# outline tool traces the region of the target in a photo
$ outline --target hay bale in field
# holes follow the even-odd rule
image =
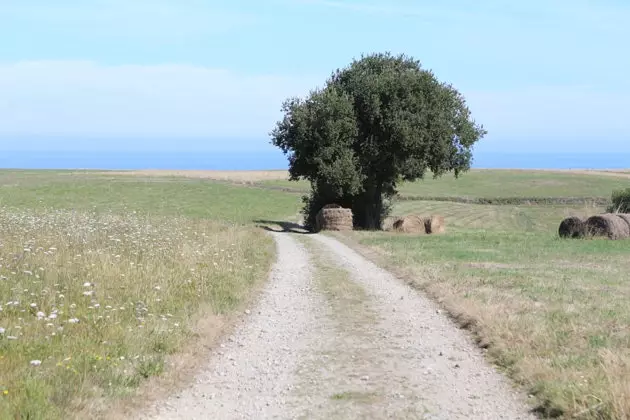
[[[409,215],[398,219],[393,223],[393,230],[403,233],[426,234],[425,218],[415,215]]]
[[[392,217],[388,217],[383,220],[381,228],[385,231],[390,231],[394,229],[393,226],[393,225],[397,219]]]
[[[439,215],[431,215],[425,219],[425,230],[427,234],[439,234],[444,233],[445,229],[445,221],[443,216]]]
[[[575,216],[564,219],[561,223],[558,230],[559,236],[562,238],[580,238],[584,237],[585,233],[585,224],[584,220],[578,217]]]
[[[415,215],[408,215],[398,219],[394,222],[392,227],[395,231],[403,233],[426,234],[437,234],[444,233],[445,229],[445,224],[444,217],[440,215],[433,215],[426,217]]]
[[[353,230],[353,214],[351,209],[347,209],[335,204],[327,204],[318,213],[316,217],[316,231],[326,230],[343,231]]]
[[[625,217],[621,218],[618,214],[606,213],[607,214],[596,215],[587,219],[585,223],[585,231],[588,236],[595,237],[607,237],[614,240],[630,238],[630,225]]]
[[[624,220],[629,226],[630,228],[630,214],[622,213],[617,213],[616,216],[617,216]]]

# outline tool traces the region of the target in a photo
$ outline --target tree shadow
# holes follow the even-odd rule
[[[285,221],[258,220],[253,220],[256,226],[272,232],[296,233],[301,234],[314,234],[303,226],[297,223]],[[281,227],[279,229],[275,229],[269,225],[273,225]]]

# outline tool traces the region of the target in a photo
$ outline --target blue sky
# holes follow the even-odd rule
[[[557,152],[570,147],[573,152],[617,151],[630,153],[630,59],[627,43],[630,38],[630,2],[619,0],[531,0],[527,2],[447,0],[441,2],[414,0],[237,0],[225,1],[179,0],[0,0],[0,121],[0,149],[249,149],[268,149],[268,133],[280,115],[280,105],[285,97],[304,94],[324,81],[333,69],[344,66],[363,53],[387,51],[412,55],[444,81],[450,82],[464,94],[476,120],[490,131],[476,148],[483,152]]]

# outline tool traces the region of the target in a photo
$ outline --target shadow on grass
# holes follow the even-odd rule
[[[296,233],[301,234],[312,234],[314,233],[306,229],[301,225],[293,222],[281,221],[259,220],[255,220],[256,226],[272,232]],[[276,229],[271,226],[279,226],[281,229]]]

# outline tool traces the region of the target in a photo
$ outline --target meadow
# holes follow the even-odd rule
[[[167,376],[174,369],[169,362],[202,336],[199,322],[236,315],[263,281],[274,258],[274,244],[255,224],[256,220],[296,221],[305,184],[285,181],[286,172],[164,172],[102,173],[78,171],[0,171],[0,179],[0,379],[0,418],[68,418],[69,413],[100,413],[114,402],[133,395],[155,376]],[[627,186],[627,173],[556,173],[545,171],[473,171],[456,180],[449,176],[403,185],[399,190],[408,198],[395,203],[394,215],[439,213],[446,217],[447,229],[444,235],[418,236],[379,232],[334,234],[439,301],[458,323],[471,331],[489,358],[529,395],[532,403],[544,417],[595,419],[630,419],[630,291],[626,274],[630,268],[628,241],[558,239],[557,228],[564,216],[602,213],[612,190]],[[526,200],[479,205],[474,198],[552,198],[531,204]],[[563,204],[554,198],[579,197],[581,201]]]
[[[472,332],[491,360],[529,394],[532,403],[543,417],[594,419],[630,419],[630,311],[627,304],[630,298],[627,274],[630,270],[629,246],[627,241],[592,240],[562,240],[556,235],[559,222],[570,215],[585,216],[604,212],[606,207],[595,204],[565,205],[484,205],[464,203],[412,200],[399,202],[394,209],[394,215],[417,214],[440,214],[445,215],[447,230],[443,235],[419,236],[382,232],[353,232],[349,235],[336,235],[440,302],[459,324]],[[502,179],[488,179],[479,189],[470,187],[469,194],[490,195],[494,181],[498,195],[504,191]],[[577,195],[584,182],[578,175],[574,184],[568,179],[566,189]],[[549,197],[548,187],[540,184],[540,191],[527,191],[528,195]],[[598,185],[611,180],[603,177],[592,181],[589,185]],[[600,195],[611,193],[601,190]]]
[[[133,180],[57,171],[40,172],[0,171],[0,418],[59,419],[110,416],[117,403],[129,401],[153,378],[171,375],[184,365],[194,365],[194,361],[181,358],[193,354],[196,346],[213,345],[213,339],[229,326],[229,320],[251,300],[265,279],[275,256],[274,242],[250,222],[259,217],[274,217],[283,220],[295,215],[299,200],[291,195],[181,179]]]
[[[410,182],[402,182],[397,189],[401,197],[417,199],[426,198],[443,199],[447,198],[470,199],[481,199],[519,198],[524,200],[528,198],[581,198],[586,199],[609,198],[611,190],[625,187],[628,182],[627,174],[622,172],[602,171],[538,171],[516,170],[491,170],[475,169],[456,179],[450,174],[434,180],[429,172],[424,181]],[[308,191],[310,185],[305,181],[289,181],[285,178],[270,178],[270,174],[263,178],[253,178],[254,183],[265,187],[301,191]]]

